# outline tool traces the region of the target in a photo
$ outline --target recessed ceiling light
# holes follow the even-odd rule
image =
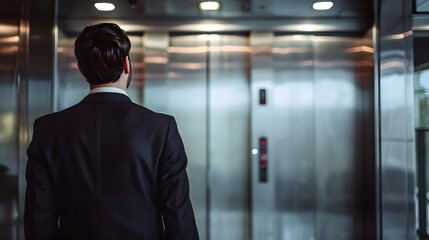
[[[334,4],[332,3],[334,2],[327,1],[325,2],[317,2],[313,4],[313,9],[316,10],[328,10],[332,8]]]
[[[201,10],[208,11],[212,11],[219,10],[220,8],[220,3],[215,1],[203,1],[205,2],[201,2],[199,3],[199,7]]]
[[[115,8],[114,4],[105,2],[98,2],[100,3],[95,3],[94,6],[98,9],[96,10],[103,11],[111,11],[115,9]]]

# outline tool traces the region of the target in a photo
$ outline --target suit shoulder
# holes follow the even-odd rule
[[[68,113],[73,111],[77,106],[79,104],[75,104],[77,105],[74,105],[65,109],[59,111],[46,114],[39,117],[35,119],[34,123],[43,124],[48,124],[56,119],[60,118]]]
[[[151,117],[161,121],[167,121],[167,122],[174,118],[173,116],[163,113],[156,112],[150,109],[143,106],[139,105],[135,103],[133,103],[135,107],[139,109],[141,112],[142,113],[146,114]]]

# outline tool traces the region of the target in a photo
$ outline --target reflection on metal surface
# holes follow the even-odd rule
[[[15,122],[16,124],[16,118],[14,113],[12,112],[5,112],[0,115],[0,143],[3,143],[8,141],[6,140],[13,138],[14,132],[15,126],[16,128]]]
[[[272,53],[275,54],[287,54],[302,53],[309,52],[309,49],[305,48],[293,48],[289,47],[285,48],[279,48],[273,47],[271,50]]]
[[[168,59],[165,57],[159,57],[156,56],[152,57],[146,57],[145,60],[146,63],[159,64],[164,64],[168,63]]]
[[[16,240],[21,234],[19,231],[19,221],[22,213],[19,209],[19,178],[23,179],[23,175],[19,168],[19,153],[20,141],[18,128],[19,122],[18,114],[20,109],[17,102],[19,90],[17,89],[19,78],[18,80],[19,69],[22,64],[18,49],[21,38],[19,34],[20,16],[9,15],[0,19],[0,109],[0,239],[11,240]],[[12,11],[18,10],[13,8],[19,5],[10,4]],[[25,48],[20,50],[25,53]],[[21,4],[26,4],[18,1]]]
[[[171,66],[169,67],[174,68],[187,69],[191,70],[200,69],[204,69],[206,68],[206,64],[204,63],[173,63],[169,65]]]
[[[189,47],[181,47],[169,46],[167,50],[168,53],[175,53],[190,54],[194,54],[205,53],[208,51],[208,47],[207,46]]]
[[[280,30],[286,31],[290,31],[301,32],[299,31],[308,32],[322,32],[327,31],[327,32],[336,30],[335,29],[335,26],[331,24],[308,23],[307,23],[302,23],[298,24],[291,24],[280,27]]]
[[[411,30],[403,33],[390,35],[382,36],[381,39],[384,40],[398,40],[406,38],[412,35],[413,33],[413,31]]]
[[[250,47],[248,36],[222,35],[218,40],[209,40],[208,67],[208,103],[207,108],[208,114],[209,166],[208,173],[209,181],[208,186],[210,190],[210,203],[209,207],[210,215],[209,223],[210,235],[209,239],[248,239],[249,205],[249,162],[250,109],[249,82],[248,72]]]
[[[395,70],[395,69],[397,70],[398,68],[401,69],[405,66],[404,65],[403,61],[398,60],[396,61],[392,61],[386,62],[382,64],[381,65],[381,70],[387,70],[391,69]]]
[[[0,43],[18,43],[19,41],[19,36],[14,36],[10,37],[0,37]]]
[[[13,36],[18,33],[19,27],[19,25],[13,25],[4,23],[0,23],[0,29],[2,33],[2,34],[11,36],[12,34]],[[16,16],[17,18],[12,20],[20,20],[19,17],[21,16]],[[9,18],[8,20],[10,20]]]
[[[245,46],[223,45],[225,46],[211,46],[191,47],[169,47],[168,50],[169,53],[174,53],[191,54],[195,54],[208,52],[241,52],[246,53],[246,52],[250,53],[252,50],[249,46]]]
[[[18,46],[0,46],[0,53],[5,54],[9,54],[18,52]]]
[[[375,52],[373,47],[365,46],[359,46],[357,47],[347,48],[345,51],[345,52],[350,53],[357,53],[362,52],[373,53]]]
[[[367,91],[373,91],[370,83],[363,88],[362,83],[372,81],[373,62],[366,39],[337,37],[289,36],[274,37],[269,33],[252,34],[252,92],[254,99],[259,88],[267,89],[269,93],[268,105],[261,107],[252,102],[252,146],[257,145],[256,139],[262,135],[268,135],[272,140],[268,147],[271,153],[271,162],[268,166],[269,180],[264,186],[258,182],[256,168],[256,158],[253,158],[252,173],[252,239],[364,239],[365,219],[355,213],[365,209],[364,192],[361,191],[365,165],[371,165],[373,160],[364,153],[365,145],[371,137],[370,131],[365,138],[358,137],[364,126],[373,124],[370,117],[373,107],[370,100],[366,105],[361,104]],[[358,114],[366,122],[361,122],[354,120]],[[294,54],[288,54],[291,49]]]
[[[379,133],[378,140],[380,144],[377,150],[379,154],[377,158],[380,176],[379,189],[381,196],[378,203],[379,231],[380,239],[404,240],[417,239],[416,229],[414,200],[415,196],[415,167],[414,106],[414,89],[412,55],[412,0],[388,0],[380,2],[381,9],[378,24],[379,38],[377,47],[376,58],[379,62],[377,68],[379,79],[377,79],[378,91],[378,109],[377,113]]]

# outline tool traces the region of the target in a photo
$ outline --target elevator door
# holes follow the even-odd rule
[[[204,34],[149,33],[131,35],[132,46],[133,81],[128,92],[133,101],[158,112],[172,115],[176,118],[189,160],[187,171],[189,175],[192,200],[201,240],[339,240],[370,239],[365,232],[366,216],[373,216],[366,210],[372,198],[369,183],[373,183],[366,170],[371,163],[371,149],[373,138],[372,126],[373,64],[370,44],[361,38],[278,35],[271,32],[264,33]],[[87,86],[76,68],[72,45],[74,37],[59,33],[57,88],[61,88],[61,94],[54,93],[58,110],[74,104],[87,94]]]
[[[252,231],[252,239],[265,240],[291,239],[314,240],[336,239],[340,240],[355,239],[365,239],[363,214],[370,206],[365,204],[364,188],[365,174],[370,177],[372,173],[364,172],[369,159],[365,149],[365,142],[370,142],[372,136],[368,127],[372,120],[366,111],[372,99],[366,97],[372,77],[371,51],[362,39],[347,37],[275,35],[271,33],[256,33],[251,36],[252,53],[251,90],[252,127],[251,142],[254,153],[251,160],[252,175],[251,180],[252,203],[251,207]]]
[[[145,38],[145,69],[144,105],[154,110],[174,115],[178,122],[189,158],[189,171],[191,186],[191,194],[202,239],[236,240],[241,239],[270,240],[361,239],[363,221],[359,212],[362,207],[362,174],[364,154],[365,104],[372,102],[364,97],[372,69],[370,51],[365,52],[364,42],[361,38],[277,35],[270,33],[233,34],[229,35],[213,34],[183,35],[146,33]]]
[[[233,240],[248,239],[249,235],[250,181],[249,149],[250,129],[250,92],[249,65],[250,56],[249,37],[244,34],[227,35],[211,34],[185,35],[146,33],[145,38],[145,70],[144,105],[156,111],[173,115],[177,121],[189,159],[188,170],[191,187],[191,198],[196,216],[201,239],[229,239]]]

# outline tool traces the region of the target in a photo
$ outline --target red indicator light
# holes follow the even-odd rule
[[[260,158],[263,160],[267,160],[267,154],[261,154]]]
[[[267,166],[267,161],[260,161],[260,164],[261,168],[266,168]]]
[[[260,138],[260,144],[262,145],[266,145],[267,143],[267,139],[265,138]]]

